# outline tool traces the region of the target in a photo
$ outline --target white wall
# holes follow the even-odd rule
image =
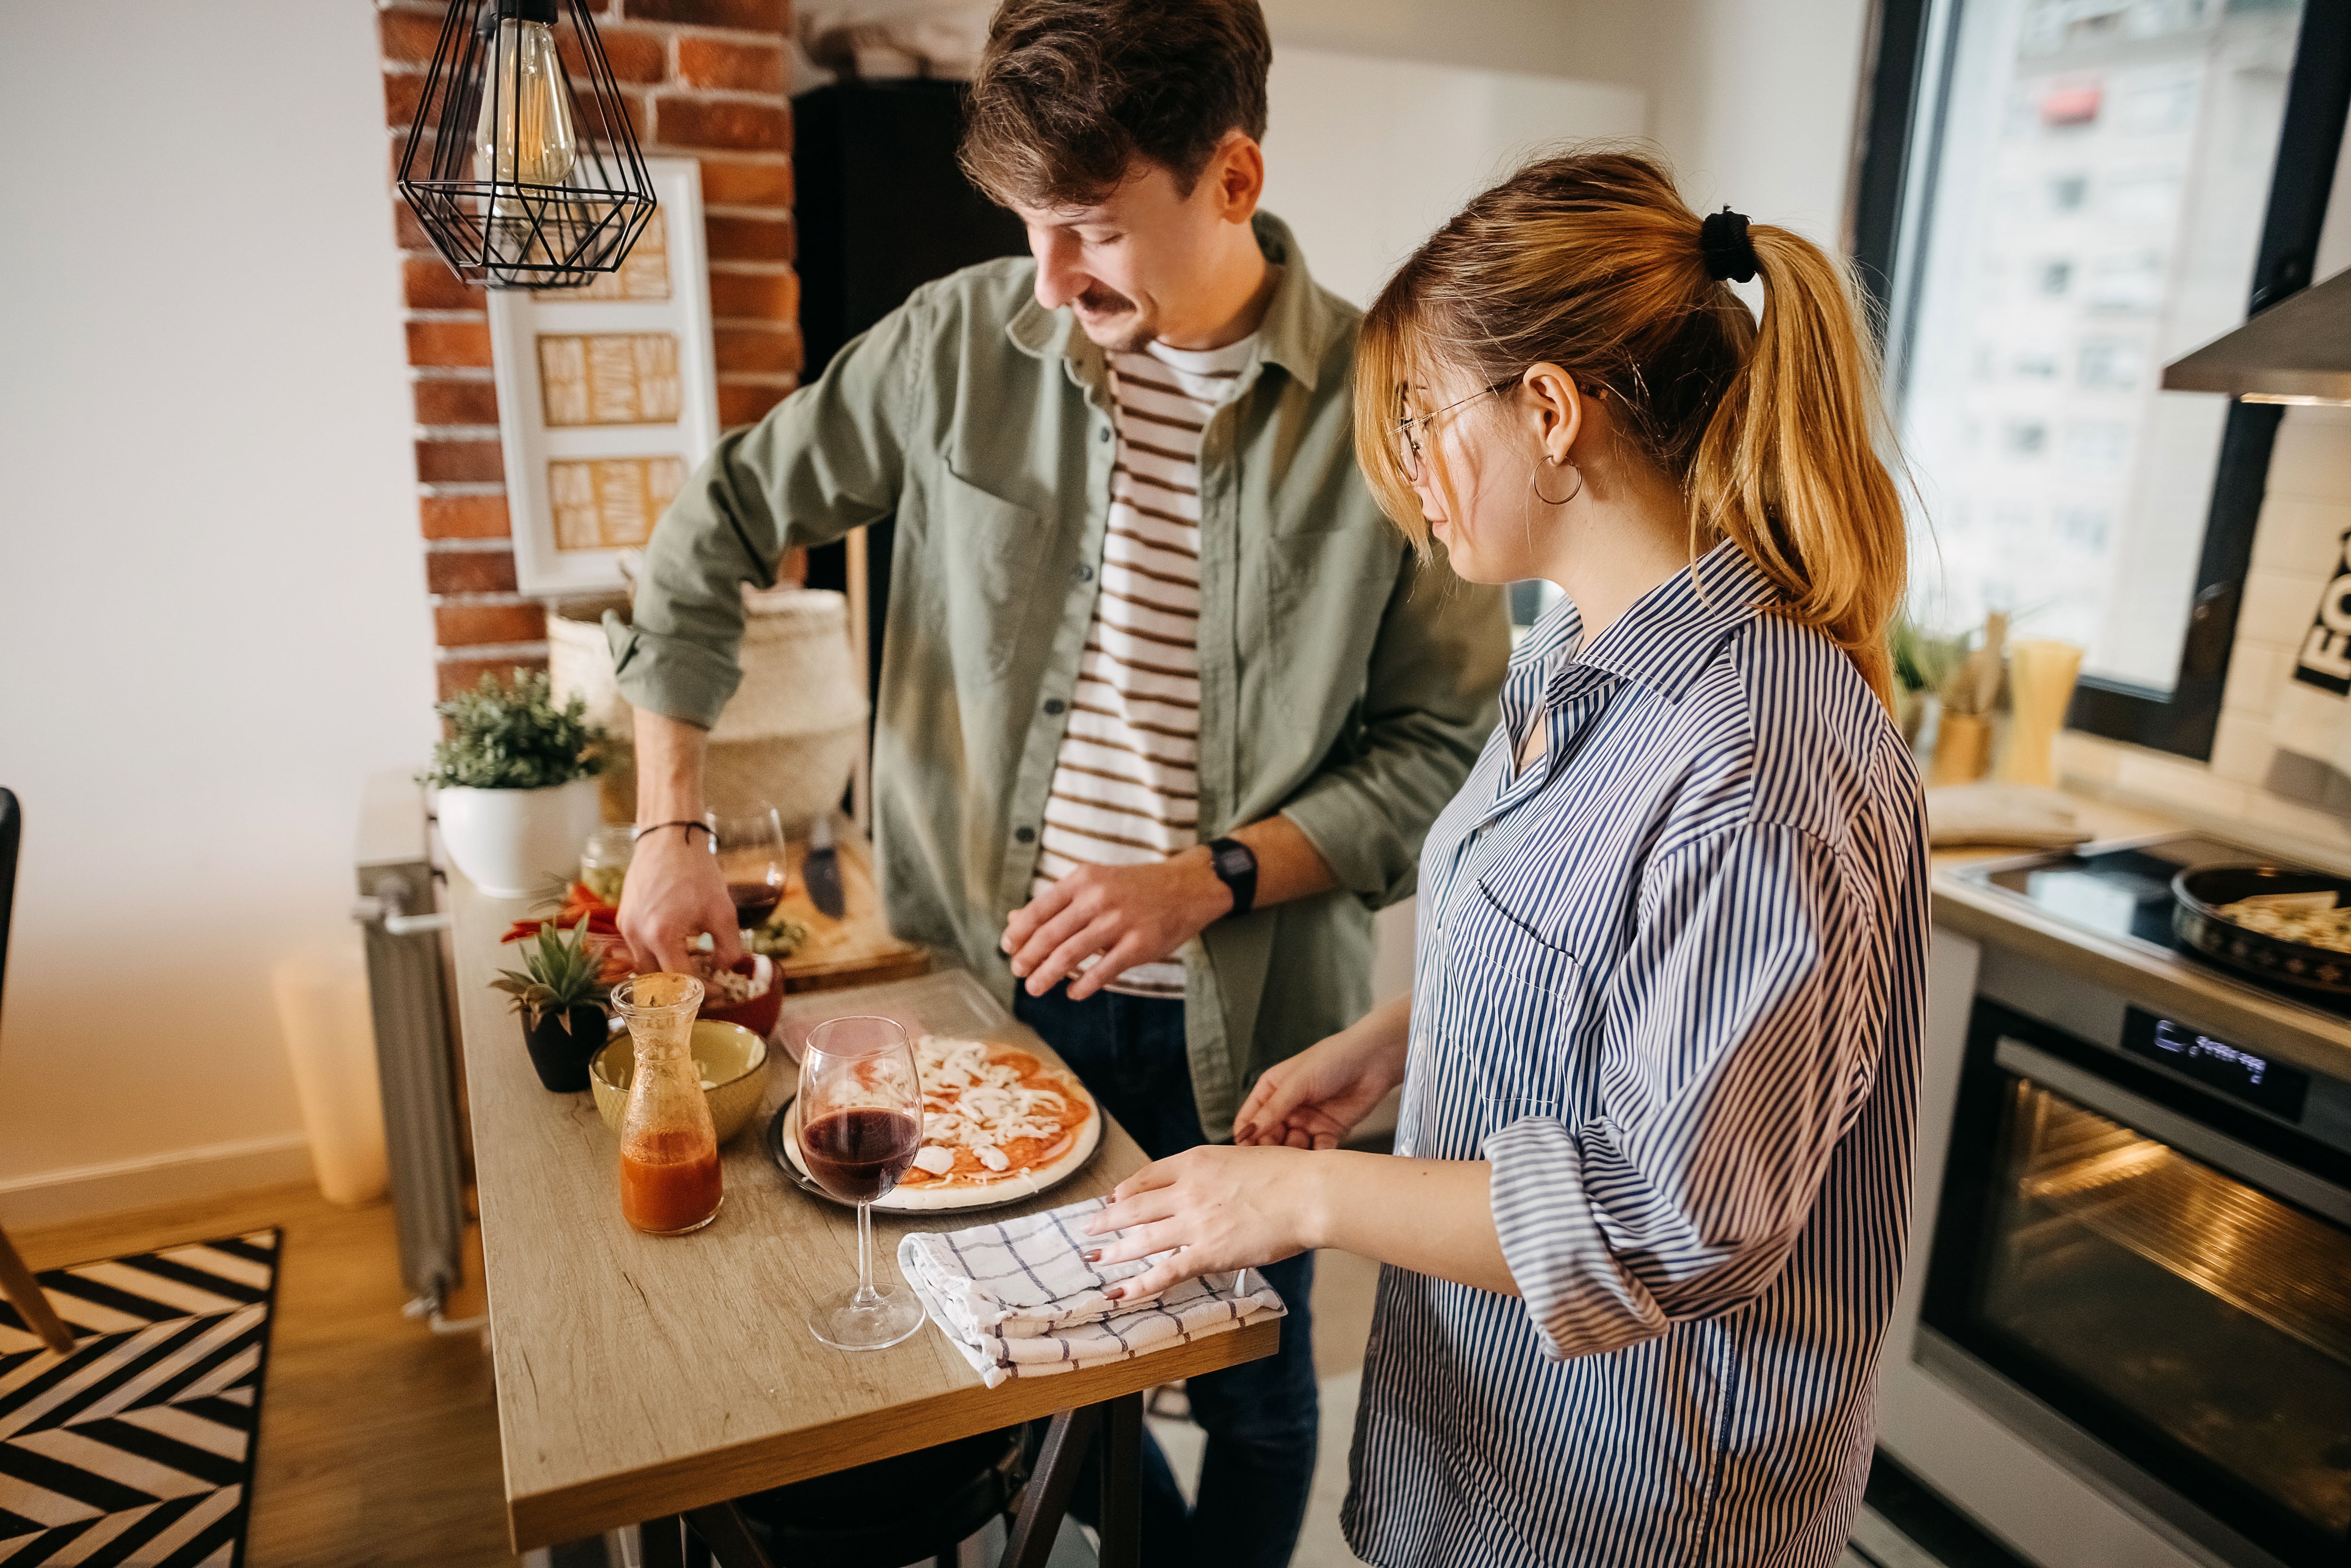
[[[267,985],[271,960],[308,944],[347,939],[353,815],[367,770],[419,760],[431,744],[432,662],[416,526],[372,6],[308,0],[218,0],[204,6],[78,0],[0,9],[0,143],[9,157],[0,272],[0,780],[22,797],[27,818],[0,1029],[0,1218],[26,1222],[90,1206],[303,1175],[308,1168]]]
[[[1645,131],[1672,161],[1686,197],[1702,212],[1727,203],[1753,216],[1833,244],[1841,235],[1869,0],[1263,0],[1280,68],[1284,49],[1305,47],[1637,88],[1648,100]]]
[[[1635,88],[1289,46],[1278,49],[1270,75],[1266,206],[1291,225],[1318,282],[1366,307],[1398,264],[1472,196],[1549,145],[1570,139],[1638,136],[1645,121],[1645,94]]]
[[[1832,248],[1841,246],[1869,6],[1866,0],[1676,0],[1657,12],[1661,31],[1650,84],[1655,97],[1654,134],[1674,160],[1684,197],[1701,212],[1729,204],[1757,221],[1794,229]]]

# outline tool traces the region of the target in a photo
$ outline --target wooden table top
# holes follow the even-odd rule
[[[766,1120],[792,1090],[797,1073],[783,1050],[772,1050],[770,1081],[760,1115],[722,1150],[726,1202],[711,1226],[684,1238],[652,1238],[631,1230],[619,1215],[615,1143],[588,1093],[554,1095],[538,1085],[506,998],[487,982],[512,956],[496,940],[528,901],[489,899],[451,872],[455,959],[510,1525],[517,1551],[547,1545],[874,1460],[1271,1354],[1280,1325],[1267,1322],[1127,1362],[1058,1375],[1017,1378],[991,1392],[934,1324],[887,1351],[852,1354],[820,1344],[804,1323],[810,1301],[854,1280],[854,1212],[788,1186],[764,1150]],[[985,1211],[990,1218],[1097,1197],[1145,1162],[1125,1130],[1106,1120],[1100,1153],[1078,1176],[1021,1208]],[[891,1010],[918,981],[788,998],[785,1033],[797,1015]],[[875,1215],[876,1270],[894,1276],[896,1240],[909,1229],[949,1229],[983,1217],[932,1216],[917,1221]],[[1052,1053],[1020,1025],[1006,1022],[998,1032],[1050,1058]]]

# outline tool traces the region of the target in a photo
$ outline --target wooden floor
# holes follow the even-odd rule
[[[387,1203],[337,1209],[306,1185],[11,1233],[31,1268],[45,1269],[273,1226],[284,1232],[246,1562],[253,1568],[510,1567],[490,1362],[476,1335],[440,1336],[405,1317],[392,1212]],[[450,1305],[450,1317],[472,1316],[484,1310],[477,1248],[466,1287]]]

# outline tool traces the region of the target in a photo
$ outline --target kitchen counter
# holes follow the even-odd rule
[[[1936,926],[1996,948],[2022,953],[2091,983],[2193,1021],[2227,1039],[2333,1077],[2351,1077],[2351,1021],[2233,978],[2221,969],[2090,930],[1959,873],[1970,865],[2045,853],[2019,848],[1970,848],[1938,851],[1931,856],[1932,917]],[[2188,831],[2187,824],[2158,814],[2082,795],[2073,795],[2078,819],[2100,844]]]

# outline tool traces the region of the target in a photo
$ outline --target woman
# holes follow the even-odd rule
[[[1873,1368],[1905,1250],[1927,927],[1923,816],[1915,772],[1893,722],[1886,624],[1902,592],[1906,539],[1896,490],[1881,461],[1874,371],[1843,272],[1810,242],[1726,212],[1700,222],[1646,158],[1612,152],[1540,161],[1476,200],[1407,261],[1366,317],[1356,367],[1358,455],[1399,525],[1475,582],[1547,578],[1566,594],[1514,657],[1498,730],[1425,848],[1414,993],[1263,1074],[1238,1117],[1234,1147],[1196,1149],[1139,1172],[1095,1223],[1112,1261],[1181,1248],[1127,1291],[1333,1246],[1383,1260],[1344,1517],[1353,1548],[1374,1564],[1831,1564],[1841,1552],[1871,1455]],[[1396,1157],[1329,1151],[1399,1081],[1405,1089]],[[1761,278],[1760,324],[1724,282]]]

